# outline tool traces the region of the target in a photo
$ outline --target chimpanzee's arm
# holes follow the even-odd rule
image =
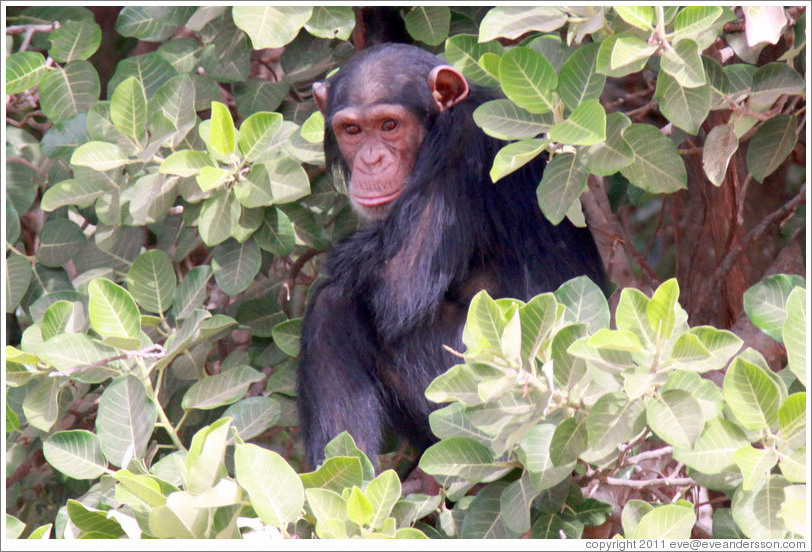
[[[322,461],[325,445],[342,431],[349,431],[357,445],[373,459],[379,448],[384,424],[381,389],[376,374],[376,362],[381,356],[371,324],[371,318],[352,289],[344,289],[331,280],[318,284],[312,293],[304,321],[297,390],[298,414],[308,463],[313,470]]]

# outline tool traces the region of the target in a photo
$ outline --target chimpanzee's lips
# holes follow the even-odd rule
[[[388,203],[396,199],[401,194],[401,190],[395,190],[394,192],[382,195],[366,196],[354,196],[355,202],[364,207],[374,207]]]

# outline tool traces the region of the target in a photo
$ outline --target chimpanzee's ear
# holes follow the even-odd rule
[[[433,68],[428,77],[427,82],[437,105],[441,111],[449,108],[466,98],[469,91],[469,87],[467,82],[463,75],[456,69],[450,66],[441,65]]]
[[[316,104],[321,113],[325,116],[327,115],[328,94],[329,89],[327,84],[324,82],[314,82],[312,87],[313,95]]]

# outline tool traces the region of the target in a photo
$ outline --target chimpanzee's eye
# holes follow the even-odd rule
[[[359,126],[354,124],[349,124],[344,127],[344,132],[347,134],[351,135],[355,135],[360,134],[361,130]]]
[[[398,126],[398,122],[396,120],[392,119],[387,119],[382,123],[381,128],[383,131],[387,131],[387,132],[395,130]]]

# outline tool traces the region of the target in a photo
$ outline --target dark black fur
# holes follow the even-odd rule
[[[438,115],[425,82],[430,69],[443,61],[415,47],[388,44],[367,50],[344,65],[330,85],[329,115],[348,102],[359,66],[384,57],[390,70],[409,74],[410,92],[393,88],[390,102],[407,104],[426,123],[427,133],[407,187],[386,216],[339,243],[329,252],[321,270],[325,277],[312,292],[304,322],[298,386],[299,417],[308,460],[314,468],[323,458],[323,446],[340,431],[349,430],[362,450],[373,456],[378,452],[385,429],[392,428],[422,450],[436,440],[429,427],[427,416],[436,407],[423,394],[430,381],[456,362],[442,345],[462,350],[461,335],[470,299],[483,287],[496,297],[513,297],[526,300],[542,292],[551,291],[570,278],[585,274],[601,285],[604,277],[600,258],[589,230],[576,228],[566,220],[553,227],[538,208],[536,193],[545,162],[540,158],[494,184],[488,175],[495,154],[505,143],[488,137],[474,123],[472,113],[477,106],[495,97],[490,91],[472,86],[468,98]],[[345,169],[327,118],[325,144],[328,164]],[[386,83],[395,78],[386,74]]]

